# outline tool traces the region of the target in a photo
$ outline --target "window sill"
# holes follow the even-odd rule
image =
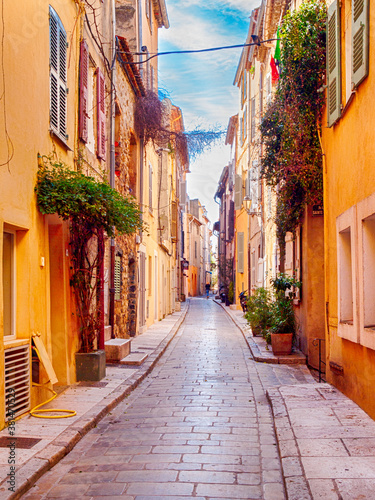
[[[52,129],[49,130],[49,131],[52,138],[56,139],[60,145],[64,147],[67,151],[72,151],[72,150],[64,139]]]
[[[30,344],[30,340],[28,339],[13,339],[5,340],[5,337],[4,340],[4,349],[9,349],[15,347],[19,347],[23,345],[27,345]]]

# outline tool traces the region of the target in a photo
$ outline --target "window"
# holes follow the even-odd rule
[[[244,273],[244,233],[242,232],[238,232],[237,235],[237,269],[238,273]]]
[[[339,216],[336,221],[337,235],[337,261],[338,283],[338,336],[357,343],[359,342],[359,337],[356,284],[357,278],[356,274],[357,266],[357,226],[355,217],[356,211],[356,207],[352,207]]]
[[[235,210],[241,210],[242,206],[243,196],[242,190],[243,190],[242,176],[236,174],[235,177]]]
[[[99,67],[96,71],[97,87],[97,155],[100,159],[105,160],[106,144],[105,117],[105,83],[104,76]]]
[[[114,281],[115,295],[115,300],[119,301],[121,300],[122,280],[122,259],[121,254],[118,253],[115,257]]]
[[[4,337],[10,337],[15,335],[15,282],[16,284],[15,275],[15,233],[13,232],[4,231],[3,234],[3,313]]]
[[[369,34],[369,15],[368,0],[352,0],[352,28],[351,32],[352,38],[352,82],[353,88],[358,86],[368,74],[368,70]]]
[[[153,165],[149,164],[149,198],[148,202],[149,206],[149,212],[152,213],[153,209],[153,200],[152,191],[153,175],[153,171],[152,166]]]
[[[327,114],[328,127],[330,127],[337,121],[341,114],[341,93],[340,50],[340,9],[338,0],[336,0],[328,7],[327,30]]]
[[[50,17],[49,21],[50,33],[50,127],[52,132],[65,142],[68,138],[67,133],[67,76],[66,72],[67,66],[67,39],[65,30],[57,14],[51,6],[49,10]]]
[[[85,40],[82,40],[80,47],[80,71],[79,94],[80,98],[79,103],[79,129],[80,137],[83,142],[87,143],[88,139],[88,100],[89,74],[89,53],[87,44]]]
[[[251,101],[251,141],[253,141],[255,140],[256,128],[255,113],[256,109],[255,102],[255,98],[252,98]]]
[[[195,258],[197,258],[197,243],[195,240],[194,244],[195,242]]]
[[[149,256],[148,259],[148,295],[150,296],[152,293],[152,256]]]

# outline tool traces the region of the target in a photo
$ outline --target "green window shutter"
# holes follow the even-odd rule
[[[242,176],[236,174],[235,177],[235,210],[241,210],[242,206]]]
[[[114,280],[115,296],[115,300],[121,300],[121,288],[122,283],[121,270],[122,272],[121,256],[116,254],[115,259]]]
[[[368,0],[352,0],[352,83],[353,87],[357,87],[368,74],[368,62],[369,40],[369,14],[368,16],[369,5]]]
[[[242,232],[238,232],[237,235],[237,271],[240,273],[244,273],[244,233]]]
[[[338,1],[336,0],[328,7],[327,34],[327,115],[328,127],[330,127],[337,121],[341,114],[341,71],[340,48],[340,11]]]

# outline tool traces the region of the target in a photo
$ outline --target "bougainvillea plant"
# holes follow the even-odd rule
[[[282,46],[279,83],[273,99],[265,112],[260,128],[264,152],[261,164],[261,173],[267,184],[277,188],[277,201],[276,222],[279,241],[282,245],[287,231],[294,232],[303,217],[305,204],[321,204],[323,183],[322,176],[322,155],[319,138],[319,128],[324,102],[324,94],[318,91],[324,84],[325,75],[326,33],[326,6],[322,1],[311,0],[302,4],[299,9],[289,13],[284,17],[280,34]]]
[[[80,320],[80,352],[91,352],[95,348],[100,322],[100,311],[98,295],[101,284],[100,269],[103,263],[105,237],[117,234],[131,234],[142,228],[141,212],[133,199],[123,197],[107,183],[73,170],[52,156],[43,156],[42,163],[38,171],[36,190],[38,208],[42,214],[57,214],[64,220],[70,221],[71,285],[75,292],[77,307],[77,313]]]

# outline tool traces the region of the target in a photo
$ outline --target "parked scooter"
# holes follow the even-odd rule
[[[241,291],[239,295],[240,303],[240,304],[244,313],[245,311],[246,313],[247,309],[248,296],[246,295],[247,291],[248,290],[242,292]]]

